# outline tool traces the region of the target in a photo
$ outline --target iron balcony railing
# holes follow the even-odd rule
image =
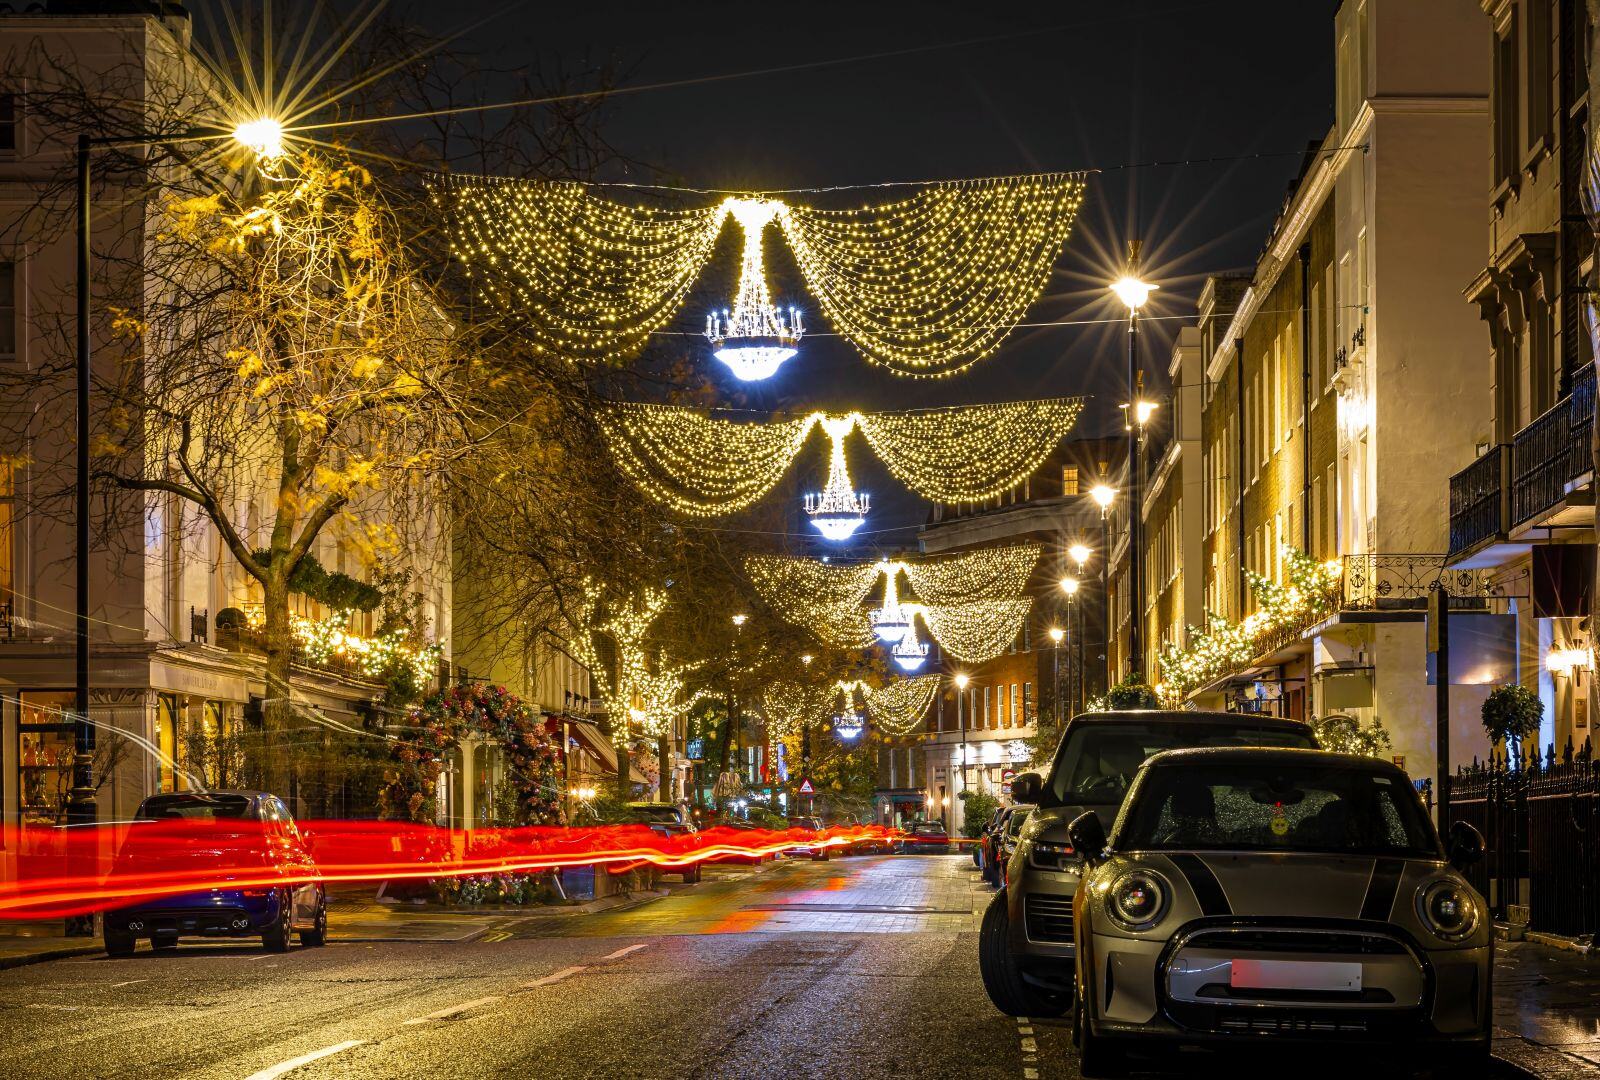
[[[1559,503],[1567,495],[1567,486],[1592,468],[1593,452],[1590,443],[1595,411],[1596,375],[1592,365],[1586,367],[1574,378],[1571,393],[1515,435],[1512,445],[1512,474],[1510,522],[1513,526],[1526,522]]]
[[[1430,593],[1441,587],[1448,589],[1452,597],[1485,600],[1493,594],[1487,571],[1452,569],[1447,566],[1448,556],[1443,554],[1396,554],[1364,553],[1343,557],[1341,609],[1347,611],[1421,610],[1426,608]]]
[[[1498,444],[1450,479],[1449,500],[1449,555],[1455,556],[1485,541],[1504,535],[1507,526],[1510,459],[1510,444]]]

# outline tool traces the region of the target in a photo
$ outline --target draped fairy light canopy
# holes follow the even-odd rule
[[[994,352],[1044,290],[1074,223],[1086,189],[1084,173],[1055,173],[931,184],[919,187],[909,196],[850,209],[824,209],[754,195],[728,198],[707,207],[648,206],[608,199],[579,183],[445,177],[433,193],[451,221],[453,254],[467,267],[486,302],[530,315],[526,322],[540,349],[575,360],[613,362],[633,355],[678,312],[731,216],[745,231],[740,286],[733,309],[708,319],[707,334],[723,359],[742,378],[763,378],[791,355],[803,331],[797,310],[784,311],[772,303],[762,262],[761,237],[775,223],[831,327],[871,362],[910,378],[956,375]]]
[[[1033,602],[1025,590],[1044,550],[1038,544],[1025,544],[922,559],[844,565],[791,556],[759,555],[745,560],[745,572],[763,599],[788,620],[808,630],[830,645],[842,648],[868,647],[875,639],[894,646],[890,655],[904,668],[899,651],[909,641],[920,647],[915,624],[920,620],[928,635],[949,655],[966,663],[982,663],[1004,653],[1020,634]],[[882,603],[869,609],[867,600],[882,579]],[[902,598],[899,582],[902,575],[916,598]]]
[[[653,498],[686,515],[722,516],[747,508],[772,490],[786,473],[814,427],[822,427],[830,442],[830,476],[822,494],[807,501],[814,520],[823,514],[860,520],[866,514],[866,499],[851,488],[844,448],[848,435],[858,430],[891,474],[924,498],[947,504],[985,501],[1013,488],[1034,472],[1073,426],[1081,409],[1081,399],[1061,398],[900,412],[827,414],[817,411],[796,419],[754,423],[721,418],[687,407],[622,402],[601,408],[596,418],[621,471]]]
[[[864,702],[866,715],[879,730],[894,737],[907,734],[922,721],[938,690],[940,678],[937,674],[897,680],[875,688],[860,680],[842,680],[831,685],[820,685],[780,681],[772,683],[763,694],[762,705],[770,734],[779,737],[791,736],[827,717],[854,714],[854,698],[858,693]]]

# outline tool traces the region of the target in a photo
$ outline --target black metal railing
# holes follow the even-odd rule
[[[189,612],[190,620],[190,643],[204,643],[208,641],[209,618],[208,609],[196,610],[192,605]]]
[[[1441,586],[1448,589],[1453,597],[1485,599],[1492,595],[1490,577],[1482,571],[1447,568],[1448,556],[1441,554],[1365,554],[1343,556],[1341,609],[1348,611],[1404,610],[1426,609],[1429,594]]]
[[[1508,527],[1507,481],[1510,459],[1510,444],[1498,444],[1451,478],[1449,492],[1449,555],[1454,556],[1484,541],[1504,535]]]
[[[13,639],[14,627],[14,611],[12,602],[8,600],[0,603],[0,637],[8,642]]]
[[[1521,769],[1510,768],[1503,757],[1462,771],[1449,780],[1451,820],[1470,823],[1486,837],[1486,858],[1466,871],[1470,882],[1485,896],[1496,919],[1508,920],[1516,907],[1526,909],[1529,929],[1567,936],[1594,934],[1600,927],[1600,769],[1593,759],[1591,742],[1576,752],[1568,745],[1558,762],[1552,747]]]
[[[1593,452],[1590,444],[1595,412],[1595,370],[1588,365],[1573,381],[1571,393],[1515,435],[1512,445],[1511,521],[1514,525],[1527,521],[1560,502],[1567,493],[1567,485],[1592,468]]]

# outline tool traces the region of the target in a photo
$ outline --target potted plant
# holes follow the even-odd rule
[[[1543,715],[1543,703],[1534,691],[1520,684],[1514,683],[1495,688],[1486,698],[1481,710],[1482,722],[1493,744],[1506,743],[1514,762],[1520,762],[1522,742],[1537,731]]]

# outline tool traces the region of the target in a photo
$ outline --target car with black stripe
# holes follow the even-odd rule
[[[1004,883],[985,911],[979,938],[980,971],[990,1000],[1003,1012],[1015,1016],[1062,1016],[1071,1005],[1075,975],[1072,906],[1084,864],[1068,838],[1068,824],[1086,811],[1094,811],[1109,828],[1138,769],[1151,755],[1172,749],[1213,746],[1316,747],[1313,730],[1304,722],[1258,714],[1200,711],[1124,710],[1083,713],[1068,721],[1047,772],[1023,772],[1012,781],[1012,801],[1034,806],[998,879]]]
[[[1443,1075],[1480,1075],[1488,1063],[1491,1013],[1492,930],[1486,906],[1460,871],[1482,854],[1482,838],[1466,824],[1453,825],[1447,849],[1406,772],[1386,761],[1316,750],[1230,748],[1164,751],[1143,763],[1108,835],[1099,815],[1087,811],[1070,824],[1069,837],[1086,864],[1075,898],[1076,990],[1073,1024],[1084,1076],[1121,1075],[1139,1051],[1191,1044],[1227,1047],[1266,1042],[1381,1046],[1446,1065]]]

